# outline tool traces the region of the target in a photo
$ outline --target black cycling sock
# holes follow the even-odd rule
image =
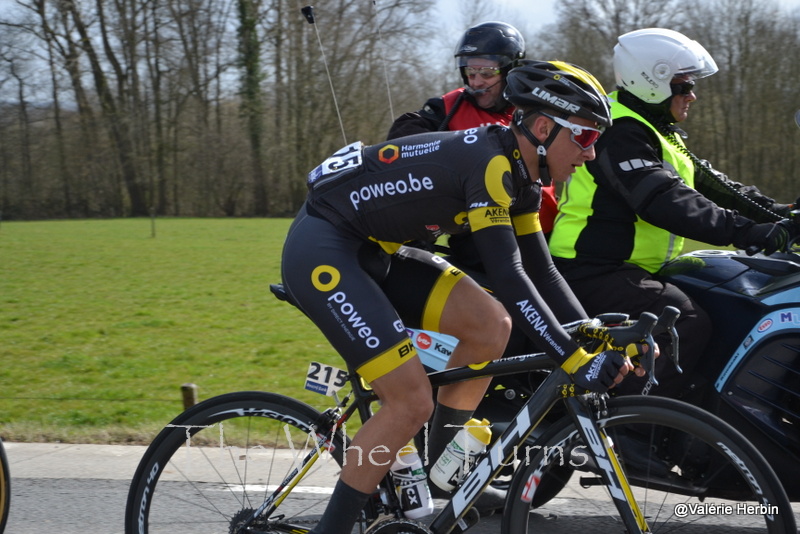
[[[360,492],[339,480],[334,489],[328,504],[318,524],[308,534],[350,534],[361,512],[370,496],[370,494]]]
[[[465,410],[455,409],[438,403],[435,408],[432,420],[429,437],[427,445],[427,452],[428,464],[424,466],[427,474],[432,467],[444,451],[446,447],[453,439],[457,433],[473,415],[474,410]]]

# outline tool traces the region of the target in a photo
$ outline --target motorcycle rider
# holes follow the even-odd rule
[[[655,372],[660,384],[653,393],[677,397],[687,395],[692,368],[701,356],[712,332],[709,316],[676,286],[660,282],[655,275],[663,264],[681,254],[684,238],[721,246],[732,244],[739,248],[756,248],[769,254],[786,243],[788,235],[783,225],[774,223],[790,208],[760,194],[756,188],[734,183],[689,152],[683,143],[684,132],[676,125],[687,118],[690,105],[696,100],[695,82],[719,70],[710,54],[697,42],[669,29],[647,28],[620,35],[612,57],[618,91],[609,94],[613,123],[597,144],[597,158],[577,170],[566,184],[549,244],[555,263],[590,315],[615,310],[637,317],[645,310],[657,314],[668,304],[682,311],[676,326],[680,336],[679,352],[685,380],[666,357],[658,359]],[[642,380],[627,380],[617,392],[641,392]]]
[[[614,350],[590,356],[559,325],[558,315],[586,316],[552,264],[538,221],[540,178],[545,173],[560,181],[594,156],[593,144],[611,120],[604,93],[589,73],[568,64],[532,62],[513,69],[507,76],[506,98],[516,107],[510,128],[495,125],[462,131],[421,134],[362,148],[359,142],[340,150],[309,174],[309,195],[288,233],[282,257],[282,277],[288,295],[322,331],[338,352],[372,387],[381,400],[381,409],[359,430],[347,451],[342,473],[315,533],[349,533],[364,505],[400,450],[430,418],[433,406],[431,386],[404,326],[416,326],[456,336],[460,341],[450,360],[451,367],[498,359],[505,346],[513,321],[570,374],[579,387],[602,391],[619,382],[633,368],[629,360]],[[429,446],[432,461],[468,419],[484,395],[488,379],[450,385],[440,390]],[[490,278],[494,283],[496,300],[462,272],[432,253],[401,245],[406,241],[465,231],[469,226]],[[542,98],[558,91],[557,104]]]
[[[441,96],[428,99],[420,110],[403,114],[394,121],[386,139],[392,139],[408,135],[433,131],[460,130],[493,124],[509,125],[515,107],[503,97],[508,72],[519,64],[526,54],[524,38],[514,26],[497,20],[478,24],[466,30],[457,43],[454,54],[456,65],[464,85]],[[552,184],[546,184],[542,191],[541,221],[551,221],[554,216],[557,202]],[[454,253],[458,254],[459,239],[451,237],[450,243]],[[551,231],[552,225],[548,225],[542,228],[546,235]]]
[[[508,125],[512,117],[513,107],[503,96],[507,75],[525,56],[525,40],[516,28],[507,23],[491,21],[481,23],[466,30],[456,45],[454,56],[464,86],[437,97],[428,99],[420,110],[403,114],[394,121],[390,128],[388,139],[419,133],[450,130],[459,130],[492,124]]]

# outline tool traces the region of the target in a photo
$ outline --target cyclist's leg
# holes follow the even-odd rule
[[[357,433],[347,453],[339,484],[319,525],[314,532],[350,532],[353,521],[380,480],[388,471],[400,448],[410,441],[428,419],[433,405],[430,384],[397,312],[374,278],[380,278],[381,259],[389,259],[376,245],[365,243],[341,232],[325,220],[301,213],[293,225],[284,249],[283,264],[284,284],[294,300],[319,328],[337,351],[375,390],[382,402],[381,409]]]
[[[507,343],[511,329],[511,319],[504,307],[462,271],[453,267],[443,259],[423,250],[407,247],[403,247],[392,259],[389,275],[382,283],[382,287],[407,325],[452,335],[459,341],[448,361],[447,369],[492,360],[501,356]],[[455,409],[474,410],[482,398],[490,380],[469,381],[444,387],[439,392],[438,401]]]
[[[507,345],[512,325],[510,315],[500,303],[486,293],[478,284],[468,277],[464,277],[457,282],[447,299],[439,321],[439,331],[457,338],[459,342],[454,349],[446,367],[450,368],[484,362],[499,358]],[[491,378],[456,383],[440,388],[437,401],[458,409],[475,409],[483,397]]]
[[[505,309],[475,282],[441,258],[417,249],[405,248],[393,257],[389,275],[382,286],[408,325],[444,333],[456,337],[459,341],[448,362],[448,368],[483,362],[501,357],[507,342],[511,327],[511,320]],[[468,381],[439,388],[437,402],[427,439],[422,444],[427,470],[435,462],[458,431],[471,417],[484,395],[490,379]],[[502,506],[504,493],[486,491],[476,506],[484,514]],[[409,293],[408,287],[423,288],[423,292]],[[439,493],[436,487],[431,487],[436,497]]]

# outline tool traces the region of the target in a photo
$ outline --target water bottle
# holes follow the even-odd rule
[[[447,446],[430,471],[430,479],[440,488],[446,491],[452,491],[464,478],[474,463],[477,456],[484,451],[491,440],[491,433],[489,420],[484,419],[480,421],[471,418]]]
[[[415,447],[411,444],[405,446],[398,452],[397,459],[390,468],[404,514],[408,519],[418,519],[434,513],[434,504],[427,481],[427,477],[424,470],[422,462]]]

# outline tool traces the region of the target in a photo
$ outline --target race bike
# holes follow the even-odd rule
[[[694,371],[704,377],[709,389],[700,407],[718,416],[736,428],[764,454],[780,478],[790,499],[795,502],[800,501],[800,256],[791,244],[783,251],[767,256],[761,254],[747,255],[742,251],[702,250],[684,254],[665,266],[659,273],[660,278],[679,287],[694,299],[712,318],[713,334],[705,356]],[[488,419],[497,432],[502,432],[517,409],[542,380],[547,371],[495,378],[475,416]],[[409,329],[409,333],[425,366],[430,369],[443,369],[456,342],[454,338],[426,331]],[[546,432],[547,425],[543,424],[540,432]],[[536,441],[541,433],[529,439]]]

